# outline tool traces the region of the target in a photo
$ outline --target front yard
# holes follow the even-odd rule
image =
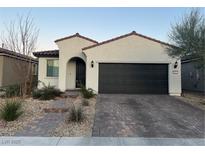
[[[51,101],[43,101],[35,100],[31,98],[29,99],[25,99],[23,102],[23,108],[24,112],[17,120],[9,122],[6,122],[1,119],[0,120],[0,136],[11,136],[15,135],[15,133],[21,130],[28,125],[33,121],[42,118],[45,114],[45,112],[43,112],[43,108],[45,108],[49,106],[49,102]],[[3,106],[1,105],[5,104],[5,99],[0,98],[0,105]]]
[[[145,136],[151,136],[162,137],[167,136],[167,137],[180,135],[180,137],[195,136],[200,137],[202,121],[200,119],[203,111],[192,107],[195,106],[204,110],[205,108],[205,101],[204,96],[185,93],[180,97],[175,98],[165,95],[161,96],[155,95],[103,95],[97,96],[101,98],[96,107],[96,96],[92,96],[91,92],[86,90],[83,92],[67,92],[50,100],[44,100],[29,98],[23,100],[22,103],[23,114],[19,116],[16,120],[8,122],[4,120],[0,119],[0,136],[35,136],[58,137],[91,137],[92,135],[97,136],[134,136],[138,135]],[[167,125],[170,125],[177,133],[170,134],[169,128],[163,128]],[[7,99],[0,98],[0,106],[4,105]],[[192,128],[193,123],[196,124],[197,130]],[[17,96],[11,99],[19,99]],[[160,128],[153,128],[154,125]],[[186,104],[187,102],[193,106],[191,106]],[[191,117],[190,113],[195,113]],[[95,126],[94,125],[94,119],[96,119]],[[39,95],[36,92],[36,98]],[[191,124],[190,126],[186,124]]]
[[[84,136],[90,137],[92,134],[92,130],[94,122],[95,110],[96,98],[93,98],[89,100],[89,106],[85,106],[84,107],[82,103],[82,97],[80,96],[74,101],[74,105],[76,106],[83,106],[83,114],[84,112],[85,116],[85,120],[84,118],[83,122],[74,122],[68,121],[69,117],[69,113],[68,111],[65,115],[66,120],[61,123],[58,126],[52,133],[52,136],[63,136],[67,137],[71,136],[75,137]],[[68,108],[71,108],[72,104],[70,104],[68,100],[67,102],[66,100],[67,106],[71,106]]]
[[[91,136],[94,119],[96,98],[92,98],[87,102],[89,102],[88,106],[83,105],[83,98],[79,93],[75,97],[71,96],[66,96],[64,93],[64,97],[58,97],[53,100],[49,100],[47,101],[30,98],[25,99],[23,102],[23,109],[24,113],[16,120],[10,122],[6,122],[1,119],[0,122],[0,136],[22,136],[34,136],[38,136],[41,134],[44,136]],[[77,108],[81,107],[83,116],[83,120],[78,122],[74,122],[70,120],[70,112],[74,105]],[[3,105],[5,103],[5,99],[1,98],[0,101],[0,105]],[[57,117],[53,117],[54,114]],[[39,135],[38,134],[39,131]]]

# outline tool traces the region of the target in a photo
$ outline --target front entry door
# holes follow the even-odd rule
[[[77,60],[76,61],[76,88],[80,88],[82,84],[84,87],[85,85],[85,62],[83,60],[79,59]]]

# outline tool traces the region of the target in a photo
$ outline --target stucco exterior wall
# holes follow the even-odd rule
[[[86,88],[90,88],[94,89],[98,94],[98,81],[99,63],[164,63],[168,64],[169,68],[169,76],[168,74],[169,82],[169,91],[170,95],[180,95],[181,93],[181,63],[179,59],[178,61],[178,65],[177,69],[174,69],[174,64],[177,60],[168,56],[166,52],[166,46],[165,46],[161,44],[135,35],[131,35],[131,36],[114,41],[109,43],[92,48],[88,49],[84,51],[87,57],[86,62],[87,66],[86,67]],[[91,66],[91,61],[94,61],[94,66],[92,69]]]
[[[39,58],[39,63],[38,76],[38,80],[39,80],[47,85],[50,84],[52,86],[56,86],[54,87],[59,88],[58,83],[58,77],[47,77],[47,60],[50,59],[59,59],[57,58],[47,58],[41,57],[43,58]],[[42,88],[43,86],[43,84],[41,83],[39,83],[38,88]]]
[[[75,64],[70,63],[70,59],[74,57],[78,57],[86,61],[86,56],[83,54],[82,49],[83,48],[94,44],[96,44],[92,42],[78,37],[72,37],[74,38],[67,39],[57,42],[57,44],[59,48],[59,70],[59,88],[63,91],[65,91],[67,89],[71,89],[75,88],[75,68]],[[69,67],[67,67],[68,65]],[[68,64],[69,63],[71,64]],[[70,68],[70,71],[69,69]]]
[[[28,62],[24,61],[14,58],[6,56],[0,56],[0,81],[1,85],[0,86],[7,86],[16,84],[20,84],[24,82],[25,78],[23,71],[27,71],[29,64],[28,66]]]
[[[3,56],[0,56],[0,88],[2,86],[3,78]]]

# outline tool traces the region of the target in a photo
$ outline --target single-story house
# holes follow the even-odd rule
[[[13,85],[20,84],[25,80],[24,76],[25,77],[22,72],[24,67],[26,71],[27,70],[29,70],[25,68],[27,68],[29,63],[32,63],[31,71],[32,71],[34,76],[38,76],[37,75],[38,62],[37,59],[14,52],[3,48],[0,48],[0,87],[3,87]]]
[[[92,88],[96,93],[137,94],[160,94],[181,95],[181,61],[171,57],[167,54],[166,50],[169,44],[137,33],[134,30],[133,32],[114,38],[101,42],[100,43],[94,40],[76,33],[76,34],[56,40],[55,42],[60,50],[55,50],[36,52],[33,55],[39,58],[39,66],[38,79],[46,84],[54,85],[62,91],[79,88],[82,84],[88,88]]]
[[[205,92],[205,68],[199,66],[200,57],[194,56],[187,56],[182,58],[182,90],[192,91],[199,92]]]

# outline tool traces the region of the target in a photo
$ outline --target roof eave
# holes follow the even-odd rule
[[[49,50],[45,51],[33,52],[33,54],[34,56],[39,58],[42,57],[59,57],[59,50]]]
[[[3,48],[0,48],[1,49],[0,52],[1,55],[5,55],[12,56],[14,59],[15,57],[18,58],[23,59],[27,61],[31,61],[36,62],[38,61],[34,58],[29,56],[14,52],[15,51],[11,51]]]

